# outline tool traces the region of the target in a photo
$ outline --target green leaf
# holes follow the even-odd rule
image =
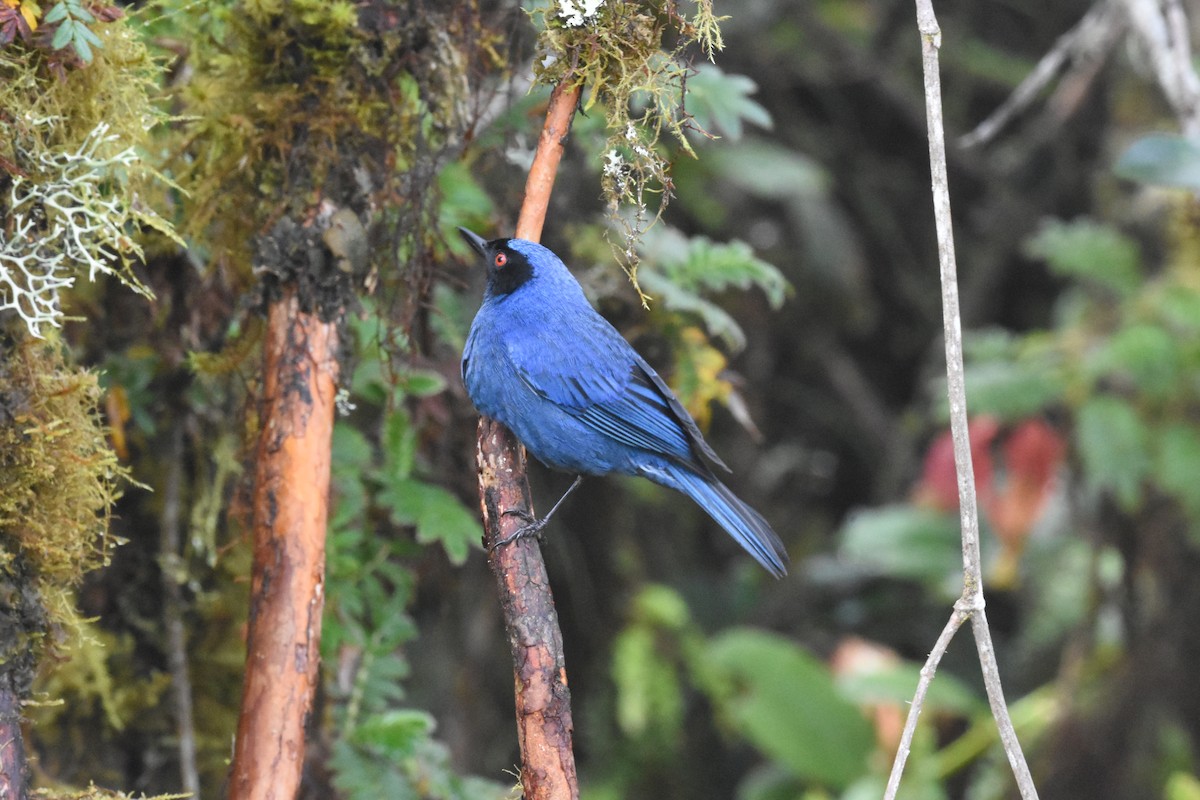
[[[1164,800],[1200,800],[1200,780],[1195,776],[1182,771],[1176,771],[1168,778],[1164,792]]]
[[[957,578],[962,566],[958,520],[956,516],[904,504],[862,510],[852,513],[841,532],[841,556],[890,576],[924,581],[939,586],[951,578]]]
[[[705,237],[686,238],[679,230],[657,225],[646,232],[640,246],[644,261],[639,277],[650,294],[661,299],[663,306],[675,312],[693,313],[700,317],[712,335],[722,337],[731,349],[741,349],[746,339],[738,324],[722,309],[705,298],[703,294],[720,292],[730,288],[750,289],[756,287],[763,290],[772,306],[778,309],[792,288],[778,269],[756,257],[748,244],[737,240],[723,244],[715,243]]]
[[[1026,255],[1046,260],[1052,271],[1061,276],[1089,281],[1126,297],[1138,287],[1140,280],[1140,252],[1134,241],[1108,226],[1086,219],[1079,219],[1074,221],[1049,220],[1043,223],[1039,232],[1025,243]]]
[[[715,243],[705,237],[694,237],[689,240],[685,259],[667,264],[671,278],[681,283],[710,291],[722,291],[731,287],[743,289],[759,288],[764,292],[772,308],[779,309],[792,288],[778,269],[754,255],[752,248],[743,241],[735,240],[725,243]]]
[[[886,703],[908,704],[911,700],[920,678],[921,665],[913,662],[904,662],[884,667],[870,673],[850,674],[837,678],[836,683],[844,696],[858,705]],[[954,676],[945,672],[939,672],[929,688],[924,709],[950,712],[966,716],[987,711],[987,706],[978,693]]]
[[[447,383],[444,377],[436,371],[421,369],[413,369],[399,376],[397,387],[404,395],[412,397],[430,397],[441,393],[446,389]]]
[[[773,126],[769,111],[750,97],[759,89],[752,79],[743,75],[729,75],[713,64],[702,64],[687,81],[686,107],[701,129],[706,131],[724,135],[734,140],[742,137],[744,121],[768,129]]]
[[[370,798],[386,797],[407,800],[416,794],[401,774],[391,765],[383,764],[377,753],[342,737],[332,742],[332,753],[329,761],[333,774],[333,782],[340,795],[350,800],[366,800]]]
[[[103,48],[103,44],[99,38],[87,25],[77,24],[75,27],[76,34],[75,41],[78,42],[80,38],[86,39],[88,43],[97,48]]]
[[[678,742],[683,716],[683,702],[678,673],[674,664],[660,653],[657,645],[658,635],[654,628],[639,624],[620,632],[613,645],[612,677],[616,692],[616,720],[623,733],[633,737],[643,737],[650,733],[657,748],[669,749]]]
[[[1005,420],[1019,420],[1041,412],[1047,406],[1060,400],[1066,390],[1066,375],[1060,363],[1061,358],[1056,350],[1038,346],[1035,336],[1018,336],[999,328],[987,328],[964,333],[964,356],[966,363],[966,386],[973,414],[991,414]],[[938,399],[938,410],[943,421],[949,415],[944,378],[939,378],[940,389],[935,394]]]
[[[454,495],[442,488],[412,479],[401,479],[389,482],[379,493],[379,503],[390,509],[393,522],[415,526],[417,539],[421,544],[441,543],[452,563],[459,565],[465,562],[472,546],[480,547],[481,533],[479,521]]]
[[[752,768],[739,783],[735,795],[736,800],[811,800],[828,797],[823,793],[805,794],[803,784],[788,771],[772,763]],[[872,800],[877,800],[883,795],[880,790]],[[841,794],[839,800],[846,800],[846,794]]]
[[[412,427],[407,413],[398,408],[389,414],[384,424],[384,473],[392,479],[407,479],[412,473],[414,467],[417,444],[416,433]]]
[[[1120,177],[1144,183],[1195,190],[1200,190],[1200,141],[1176,134],[1156,133],[1142,137],[1129,146],[1114,166],[1114,172]]]
[[[334,477],[333,489],[328,523],[331,537],[335,534],[344,533],[353,537],[360,537],[367,517],[370,497],[368,490],[360,480]],[[348,553],[333,549],[334,539],[330,538],[328,559],[347,557],[351,559],[358,559],[358,553],[352,550]],[[352,537],[351,542],[357,544],[357,539]]]
[[[374,455],[371,445],[359,431],[340,421],[334,427],[332,446],[332,480],[334,491],[334,504],[331,509],[330,529],[337,530],[361,523],[366,512],[368,497],[361,478],[372,466]]]
[[[72,39],[72,43],[79,57],[87,64],[92,63],[94,57],[90,47],[86,39],[82,36],[77,34],[87,29],[81,24],[77,23],[75,27],[76,36]]]
[[[334,425],[331,453],[335,471],[340,468],[354,471],[356,474],[366,470],[373,463],[374,453],[370,443],[361,432],[345,422],[339,421]]]
[[[645,587],[638,595],[634,603],[634,613],[637,619],[651,625],[673,631],[683,630],[691,621],[690,611],[683,597],[675,590],[669,587],[657,584],[652,584]]]
[[[440,192],[439,223],[444,230],[451,230],[460,225],[470,225],[478,221],[486,221],[492,212],[493,205],[490,197],[477,182],[464,163],[452,160],[438,176],[438,187]],[[475,267],[479,262],[478,255],[455,232],[445,238],[451,251],[467,262],[468,266]]]
[[[1162,287],[1158,298],[1158,309],[1162,319],[1174,332],[1192,335],[1200,333],[1200,292],[1190,286],[1171,284]]]
[[[1062,375],[1041,365],[1013,361],[1009,362],[973,363],[966,366],[966,384],[972,414],[988,413],[1007,420],[1021,419],[1039,412],[1062,397],[1065,389]],[[943,414],[948,414],[943,391],[939,395]]]
[[[49,25],[66,19],[68,15],[67,4],[60,2],[55,4],[42,20],[42,25]]]
[[[737,351],[745,347],[746,341],[745,334],[740,325],[721,307],[690,290],[682,287],[663,276],[644,266],[639,272],[639,282],[646,293],[660,301],[663,307],[676,313],[691,314],[699,318],[710,335],[721,339],[730,350]]]
[[[825,665],[792,642],[775,635],[750,629],[732,629],[711,640],[693,665],[718,714],[760,750],[801,778],[840,788],[848,785],[867,769],[867,758],[874,748],[873,729],[858,709],[839,693]]]
[[[383,751],[391,758],[402,759],[413,755],[416,745],[430,736],[436,725],[434,718],[425,712],[411,709],[400,709],[373,715],[365,719],[353,732],[352,740],[357,743],[377,748]]]
[[[1166,426],[1158,432],[1154,476],[1159,485],[1167,492],[1174,496],[1193,519],[1200,519],[1200,491],[1196,491],[1200,475],[1200,434],[1192,424],[1177,422]]]
[[[1090,365],[1093,371],[1101,374],[1110,373],[1123,373],[1137,390],[1152,398],[1163,399],[1182,388],[1179,383],[1182,369],[1182,360],[1175,338],[1162,328],[1155,325],[1142,324],[1131,326],[1118,331],[1094,357]]]
[[[380,358],[376,356],[365,355],[358,362],[355,367],[351,381],[351,394],[355,397],[375,405],[383,405],[387,403],[389,397],[390,389],[385,386]]]
[[[55,50],[59,50],[65,47],[72,40],[74,33],[74,21],[67,19],[62,22],[56,30],[51,42],[51,48]]]
[[[467,334],[470,324],[470,315],[463,294],[455,291],[445,284],[440,282],[433,288],[433,312],[430,317],[430,324],[438,338],[454,351],[461,352],[464,348]]]
[[[827,196],[829,176],[816,162],[804,155],[770,143],[747,140],[734,146],[717,148],[705,153],[705,161],[713,171],[739,188],[753,195],[784,201],[809,201]]]
[[[948,795],[943,785],[942,777],[937,774],[937,761],[933,758],[932,748],[918,735],[897,795],[898,800],[948,800]],[[877,800],[884,796],[886,788],[886,775],[865,775],[854,782],[837,800]],[[819,800],[805,796],[803,800]],[[792,800],[796,795],[792,795],[785,800]],[[975,781],[973,788],[979,783]],[[984,795],[991,797],[999,795]]]
[[[1076,435],[1086,483],[1094,490],[1111,491],[1123,509],[1134,510],[1140,501],[1142,480],[1146,477],[1150,467],[1147,431],[1132,407],[1122,400],[1109,396],[1092,397],[1080,410],[1076,425]]]

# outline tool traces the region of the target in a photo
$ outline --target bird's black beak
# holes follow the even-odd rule
[[[458,227],[458,230],[463,239],[478,253],[482,256],[485,256],[487,251],[487,241],[473,232],[463,227]]]

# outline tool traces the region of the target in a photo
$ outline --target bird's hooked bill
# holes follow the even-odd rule
[[[458,230],[463,239],[478,253],[482,256],[486,255],[487,241],[470,230],[460,226]]]

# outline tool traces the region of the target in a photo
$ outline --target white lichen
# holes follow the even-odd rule
[[[621,154],[614,149],[605,154],[605,163],[603,167],[603,174],[611,176],[616,176],[625,170],[625,163]]]
[[[42,325],[58,326],[61,315],[59,291],[73,284],[74,278],[63,264],[67,257],[62,253],[41,253],[39,243],[33,236],[34,222],[26,218],[17,224],[13,237],[9,240],[0,229],[0,311],[11,310],[19,315],[32,335],[40,338]],[[60,230],[54,230],[52,236],[59,236]]]
[[[351,396],[349,389],[345,387],[339,387],[335,395],[335,406],[339,417],[348,417],[358,406],[350,400]]]
[[[27,177],[14,174],[6,210],[12,221],[10,236],[0,227],[0,311],[11,310],[19,315],[31,335],[41,338],[43,326],[60,326],[62,318],[60,292],[73,284],[76,276],[86,267],[89,280],[94,281],[99,274],[115,274],[133,289],[145,295],[149,292],[127,273],[117,270],[118,263],[127,266],[130,256],[142,257],[142,250],[125,232],[134,221],[146,221],[147,213],[130,207],[133,202],[121,190],[130,169],[139,160],[133,148],[118,149],[108,123],[99,123],[74,152],[52,151],[29,152],[16,142],[18,153],[31,164]],[[35,125],[52,125],[57,121],[53,118],[29,121]]]
[[[595,21],[600,8],[604,5],[604,0],[558,0],[559,16],[567,27],[579,27]]]

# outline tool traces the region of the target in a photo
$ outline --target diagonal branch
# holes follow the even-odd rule
[[[540,547],[535,537],[523,537],[492,550],[492,545],[513,533],[533,511],[527,478],[525,450],[501,423],[483,417],[479,424],[477,463],[485,546],[490,550],[489,563],[496,578],[514,665],[514,684],[518,737],[522,757],[521,782],[525,800],[577,800],[579,793],[572,744],[573,728],[561,633]],[[580,96],[580,87],[561,84],[554,89],[527,183],[525,196],[516,228],[516,237],[537,241],[540,237],[564,141]]]
[[[971,131],[959,139],[959,145],[965,149],[989,143],[1011,120],[1030,106],[1038,96],[1070,62],[1090,63],[1104,60],[1125,28],[1125,19],[1118,11],[1115,0],[1101,0],[1069,31],[1061,36],[1005,101]]]
[[[1189,34],[1190,28],[1184,6],[1179,0],[1122,0],[1135,34],[1141,39],[1159,85],[1179,120],[1185,136],[1200,136],[1200,78],[1193,63]]]
[[[924,700],[942,658],[954,636],[968,617],[968,613],[960,611],[956,608],[941,633],[920,672],[920,676],[905,724],[884,795],[885,800],[894,800],[897,794],[904,766],[911,751],[911,744],[915,734],[916,726]]]
[[[1007,710],[984,608],[978,515],[969,437],[956,266],[946,160],[938,54],[942,36],[930,0],[916,0],[918,27],[921,35],[933,201],[941,278],[949,405],[959,496],[963,565],[963,590],[950,619],[925,665],[890,776],[885,800],[894,799],[924,698],[941,656],[956,631],[969,615],[988,697],[1001,740],[1023,800],[1036,800],[1037,792]]]

